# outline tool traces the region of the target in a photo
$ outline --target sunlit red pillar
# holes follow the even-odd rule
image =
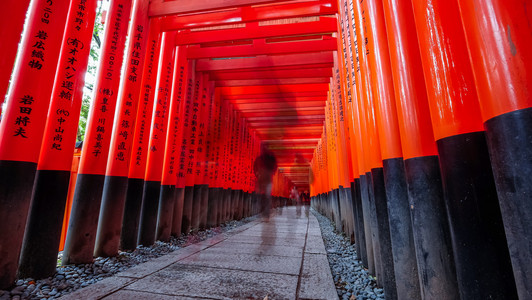
[[[176,120],[171,121],[174,127],[173,132],[169,131],[168,134],[172,134],[171,138],[175,140],[176,146],[167,143],[167,147],[170,145],[174,156],[175,162],[170,161],[170,165],[166,167],[168,172],[172,171],[171,167],[173,164],[173,171],[175,178],[175,191],[174,210],[172,218],[171,231],[171,236],[180,236],[181,230],[183,211],[184,189],[184,150],[183,139],[185,127],[184,128],[186,108],[185,105],[188,70],[188,62],[186,59],[186,47],[178,47],[176,66],[178,66],[178,73],[174,75],[174,85],[172,98],[171,102],[178,102],[179,104]]]
[[[420,273],[433,269],[441,270],[442,261],[437,258],[437,253],[448,252],[450,246],[448,241],[441,229],[446,223],[446,216],[444,212],[443,195],[436,145],[434,139],[420,57],[419,49],[417,41],[411,3],[407,1],[393,0],[387,0],[383,2],[390,56],[390,60],[395,89],[395,97],[398,115],[409,200],[413,205],[411,212],[407,201],[406,207],[396,206],[403,216],[412,216],[413,226],[410,227],[410,233],[407,232],[408,227],[404,226],[396,228],[406,235],[410,235],[410,244],[413,236],[417,250],[413,251],[405,252],[405,262],[416,264],[416,251],[418,254],[417,265]],[[418,288],[407,288],[403,285],[398,285],[398,298],[417,299],[421,298],[419,278],[409,278],[417,280],[411,285]],[[402,268],[395,271],[398,279],[402,277],[407,282],[407,271]],[[419,253],[433,253],[430,260],[420,259]],[[428,294],[426,283],[423,294]]]
[[[194,178],[193,174],[194,168],[194,161],[190,159],[190,150],[194,151],[191,141],[193,106],[196,80],[195,61],[193,60],[189,60],[188,67],[188,77],[186,89],[185,107],[184,130],[182,144],[184,150],[181,154],[181,159],[183,159],[184,167],[184,173],[182,178],[184,186],[184,193],[182,223],[182,233],[188,233],[191,229],[191,228],[194,187]]]
[[[362,262],[366,267],[368,264],[367,255],[361,199],[360,176],[362,171],[359,160],[362,160],[361,143],[361,134],[359,128],[358,108],[354,107],[357,97],[355,75],[355,61],[356,57],[354,52],[352,40],[355,34],[351,25],[351,13],[352,3],[349,1],[339,1],[340,15],[343,21],[342,34],[344,53],[344,58],[346,66],[346,86],[347,90],[346,109],[348,122],[353,174],[353,180],[351,190],[354,220],[355,222],[355,244]]]
[[[119,91],[122,64],[131,5],[131,0],[115,0],[110,3],[109,12],[107,16],[99,67],[97,74],[97,81],[94,87],[94,94],[82,152],[79,170],[69,226],[63,256],[63,264],[82,263],[88,263],[92,262],[103,187],[115,112],[116,102]]]
[[[156,89],[156,95],[152,120],[149,146],[142,199],[142,206],[139,225],[138,245],[151,246],[155,242],[156,236],[157,218],[163,168],[164,157],[166,146],[166,140],[171,91],[172,88],[176,47],[174,46],[175,32],[164,32],[162,38]]]
[[[95,255],[105,257],[118,255],[121,228],[122,226],[128,181],[128,176],[134,132],[142,80],[142,70],[147,50],[147,40],[149,32],[149,22],[147,14],[149,0],[136,0],[132,13],[133,19],[129,31],[129,44],[127,48],[126,67],[119,94],[117,110],[117,119],[114,125],[104,182],[102,197],[102,203],[96,239],[95,250]]]
[[[518,293],[520,299],[532,298],[532,281],[529,276],[532,272],[532,218],[531,185],[527,183],[532,176],[532,151],[530,146],[532,142],[532,99],[530,95],[532,88],[532,54],[531,50],[532,42],[530,23],[532,18],[528,2],[515,0],[509,1],[478,1],[459,1],[459,5],[479,100],[496,185]]]
[[[221,97],[219,89],[217,93],[214,86],[211,86],[210,94],[212,110],[211,113],[211,120],[209,128],[206,154],[208,157],[208,173],[207,173],[209,185],[208,209],[207,224],[208,227],[214,227],[218,225],[221,208],[221,190],[217,180],[220,175],[218,173],[220,146],[221,108]]]
[[[434,133],[437,144],[444,191],[445,206],[447,210],[459,292],[461,298],[466,299],[497,297],[506,297],[515,298],[516,293],[494,180],[472,71],[469,59],[457,1],[423,1],[413,0],[413,8],[429,102]],[[450,287],[440,286],[436,289],[442,297],[455,298],[449,296]]]
[[[135,122],[134,135],[131,131],[132,142],[131,151],[128,155],[129,157],[129,169],[127,174],[128,178],[125,199],[119,248],[123,250],[133,250],[137,247],[138,231],[144,181],[148,151],[150,128],[155,97],[155,89],[160,52],[162,34],[160,32],[159,19],[151,19],[149,23],[149,31],[147,40],[145,61],[142,67],[142,79],[138,97],[139,97]]]
[[[7,107],[0,125],[0,195],[0,217],[2,221],[0,227],[0,243],[3,253],[0,257],[0,288],[6,288],[10,286],[15,278],[33,186],[54,79],[70,1],[60,0],[52,2],[43,0],[36,0],[32,5],[28,18],[28,23],[21,42],[21,47],[18,60],[14,70],[12,83],[7,100]]]
[[[187,63],[185,47],[179,46],[176,51],[172,84],[170,92],[168,123],[168,127],[166,137],[166,145],[164,157],[158,209],[156,236],[157,240],[168,241],[170,238],[176,202],[176,190],[179,150],[181,145],[182,135],[182,120],[181,115],[184,105],[183,99],[185,92],[184,79],[185,81]]]
[[[199,230],[200,224],[200,216],[202,199],[205,189],[201,183],[202,179],[200,175],[201,171],[200,153],[198,152],[202,119],[201,109],[203,89],[203,74],[199,72],[196,72],[193,90],[194,92],[191,111],[190,132],[188,158],[190,159],[189,166],[189,170],[187,170],[187,176],[190,176],[190,182],[193,187],[191,224],[191,229],[195,231]]]
[[[373,71],[370,67],[368,57],[374,49],[368,49],[366,41],[368,37],[367,27],[370,26],[367,13],[365,9],[365,2],[361,2],[355,1],[354,6],[355,20],[355,31],[357,35],[357,41],[364,41],[357,44],[359,54],[358,57],[360,64],[360,85],[361,101],[359,101],[359,112],[361,116],[361,128],[365,128],[366,133],[363,137],[364,141],[364,156],[367,162],[365,170],[366,172],[365,179],[361,181],[363,208],[367,203],[368,209],[368,214],[371,227],[371,240],[373,247],[375,266],[375,272],[377,276],[379,285],[384,277],[384,273],[378,224],[375,202],[375,197],[382,197],[385,192],[384,183],[381,176],[383,166],[375,112],[375,96],[371,83],[371,75]],[[365,197],[364,190],[368,191]],[[366,188],[362,187],[365,183]]]
[[[70,179],[70,174],[78,126],[85,79],[96,12],[97,1],[72,1],[68,15],[65,33],[62,43],[56,78],[51,95],[51,102],[38,164],[28,220],[21,255],[18,273],[20,277],[40,279],[54,275],[57,263],[57,257]],[[77,16],[81,10],[83,16]]]
[[[0,115],[2,112],[2,105],[9,85],[9,81],[13,70],[13,66],[15,61],[19,42],[20,41],[26,14],[31,0],[8,0],[3,3],[3,13],[0,19],[0,35],[2,38],[2,47],[0,47]]]

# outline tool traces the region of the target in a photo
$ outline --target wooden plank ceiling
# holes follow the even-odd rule
[[[336,14],[337,8],[335,0],[189,0],[152,0],[149,9],[149,16],[160,18],[162,31],[178,31],[175,45],[186,46],[188,59],[197,59],[196,70],[208,73],[210,80],[214,81],[224,100],[231,102],[277,157],[280,169],[295,185],[303,189],[309,186],[309,164],[322,132],[325,118],[324,109],[328,93],[333,64],[333,53],[337,48],[336,34],[337,28]]]

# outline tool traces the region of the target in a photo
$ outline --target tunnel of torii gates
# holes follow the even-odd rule
[[[385,290],[387,299],[532,299],[532,26],[531,0],[284,0],[111,0],[104,19],[105,30],[88,124],[80,156],[73,155],[97,2],[91,0],[3,0],[0,22],[0,92],[7,102],[0,128],[0,288],[9,288],[17,277],[43,278],[54,274],[64,223],[68,224],[63,253],[63,264],[91,263],[94,256],[109,256],[187,232],[259,213],[259,196],[255,189],[254,160],[266,148],[277,157],[278,169],[273,179],[273,205],[277,207],[293,188],[310,191],[312,206],[335,222],[337,228],[350,236],[365,267]]]

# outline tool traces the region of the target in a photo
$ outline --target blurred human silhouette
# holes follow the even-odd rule
[[[264,218],[269,219],[272,199],[271,198],[273,176],[277,170],[277,161],[274,154],[263,144],[261,146],[261,154],[255,159],[254,166],[254,173],[256,177],[256,185],[257,193],[261,198],[261,213]]]
[[[294,186],[291,191],[290,197],[292,201],[292,203],[296,205],[296,211],[297,217],[300,217],[301,215],[301,200],[298,191],[295,186]]]

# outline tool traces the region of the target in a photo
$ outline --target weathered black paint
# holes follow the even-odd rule
[[[396,285],[394,263],[392,251],[391,236],[389,224],[387,197],[387,192],[385,186],[383,168],[374,168],[371,172],[373,187],[373,192],[376,210],[376,217],[379,235],[379,240],[381,255],[382,273],[383,279],[382,281],[385,292],[385,298],[390,300],[397,299],[397,290]]]
[[[185,188],[176,188],[175,194],[175,198],[174,213],[172,220],[172,228],[171,235],[174,236],[179,237],[181,234],[182,230],[181,230],[183,214],[183,210],[184,198]]]
[[[200,226],[200,219],[201,203],[202,199],[203,189],[202,185],[194,185],[193,192],[192,207],[191,226],[193,231],[195,231],[199,230]]]
[[[142,201],[142,207],[139,226],[138,244],[145,246],[152,246],[155,242],[157,219],[158,206],[159,202],[160,190],[160,181],[144,181],[144,187]]]
[[[353,203],[355,218],[355,227],[357,235],[355,243],[356,243],[357,252],[364,266],[368,266],[368,259],[367,255],[365,235],[364,224],[364,219],[362,209],[360,179],[356,178],[352,184],[352,193]]]
[[[121,228],[128,181],[128,177],[110,176],[106,176],[104,182],[101,208],[100,209],[94,254],[95,256],[110,257],[118,255]]]
[[[207,223],[207,227],[216,227],[217,225],[217,219],[219,214],[219,210],[220,196],[221,196],[220,192],[221,188],[209,188],[208,199],[208,204]]]
[[[396,158],[383,160],[383,164],[384,178],[388,208],[388,216],[391,242],[398,299],[421,299],[421,297],[415,252],[412,223],[410,213],[404,162],[402,158]]]
[[[135,249],[137,245],[138,233],[138,229],[141,209],[143,189],[144,181],[141,179],[130,178],[128,179],[122,224],[122,228],[120,236],[120,249],[126,251]]]
[[[381,241],[379,235],[379,229],[376,209],[375,196],[375,188],[371,172],[366,172],[366,179],[368,183],[369,206],[370,212],[370,222],[372,237],[373,249],[375,265],[375,270],[376,280],[378,285],[383,286],[384,272],[384,266],[382,260],[381,245]]]
[[[69,226],[63,252],[63,258],[62,262],[64,265],[71,264],[84,264],[93,262],[93,255],[101,201],[102,191],[105,179],[105,175],[82,174],[78,174],[70,217]]]
[[[474,132],[445,138],[437,141],[444,192],[444,197],[448,215],[459,290],[462,299],[516,299],[517,295],[505,233],[501,215],[484,132]]]
[[[365,243],[366,247],[367,259],[367,267],[370,274],[375,275],[375,265],[374,252],[372,238],[372,231],[371,222],[369,192],[368,180],[366,175],[361,175],[360,178],[361,204],[363,218],[364,228]]]
[[[183,233],[188,233],[191,229],[192,213],[193,201],[194,187],[192,186],[186,186],[185,188],[184,195],[182,223],[182,227],[181,228]]]
[[[532,185],[530,181],[532,177],[532,108],[526,108],[497,116],[485,122],[486,136],[496,185],[511,259],[518,293],[520,299],[532,299]]]
[[[457,282],[447,217],[443,197],[443,191],[437,155],[405,159],[405,172],[407,181],[409,200],[418,270],[420,281],[420,288],[422,299],[459,299]]]
[[[205,184],[201,186],[202,192],[201,196],[200,217],[200,229],[206,229],[207,227],[208,204],[209,190],[209,186]]]
[[[173,222],[173,216],[175,211],[174,207],[176,198],[176,190],[175,185],[161,185],[160,190],[159,203],[158,207],[157,220],[156,239],[162,241],[166,242],[170,240]]]
[[[22,248],[18,270],[18,277],[40,279],[52,276],[56,270],[58,251],[59,247],[67,197],[68,193],[70,176],[70,171],[44,170],[37,170],[35,177],[35,183]]]

